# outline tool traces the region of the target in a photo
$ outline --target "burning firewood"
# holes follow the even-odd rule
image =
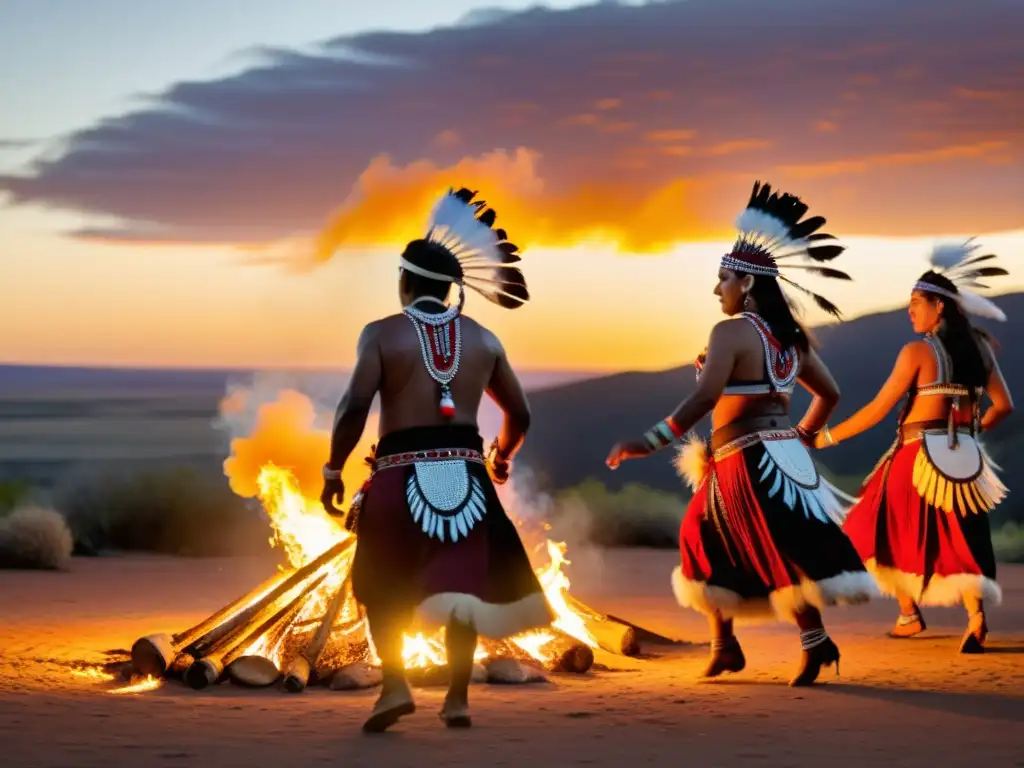
[[[306,646],[293,660],[289,666],[284,679],[284,686],[287,691],[295,693],[301,692],[307,685],[310,675],[320,658],[332,633],[335,621],[350,592],[350,579],[346,579],[339,587],[327,608],[317,630]]]
[[[274,602],[323,566],[338,557],[355,543],[355,537],[349,537],[334,546],[306,565],[288,574],[278,574],[240,598],[225,606],[197,625],[177,635],[157,634],[141,638],[131,648],[133,674],[140,676],[160,676],[166,673],[180,653],[185,651],[194,656],[201,656],[211,647],[224,637],[240,627],[250,623],[261,610]]]
[[[635,656],[639,654],[640,648],[636,631],[632,627],[617,621],[588,607],[570,595],[566,594],[565,599],[567,604],[582,620],[587,630],[598,644],[601,649],[613,654],[627,656]]]
[[[554,638],[543,647],[546,660],[545,665],[549,671],[559,671],[574,674],[584,674],[590,669],[594,662],[594,654],[592,648],[560,630],[553,630]]]
[[[268,607],[250,623],[241,626],[233,633],[224,638],[203,657],[189,667],[185,675],[185,682],[194,689],[201,689],[216,682],[224,672],[224,668],[243,655],[244,651],[281,622],[289,623],[302,607],[304,598],[315,590],[326,577],[327,573],[323,572],[312,578],[294,597],[281,599]]]

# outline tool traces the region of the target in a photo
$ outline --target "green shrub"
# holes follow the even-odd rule
[[[678,543],[678,530],[686,505],[684,499],[674,494],[655,490],[639,484],[631,484],[616,492],[609,491],[600,481],[589,480],[578,486],[560,493],[555,499],[550,522],[554,536],[562,539],[583,538],[601,546],[628,546],[674,548]]]
[[[46,569],[57,570],[66,568],[72,553],[73,543],[72,535],[63,517],[54,510],[38,506],[23,506],[15,509],[0,520],[0,568],[23,569]]]
[[[8,514],[21,504],[28,502],[33,493],[32,485],[27,481],[19,480],[0,481],[0,517]]]
[[[1024,525],[1014,522],[1007,522],[997,529],[993,531],[992,540],[997,560],[1003,562],[1024,563]]]
[[[80,553],[94,553],[101,550],[144,551],[176,555],[207,556],[253,553],[267,550],[270,527],[258,512],[231,491],[224,478],[214,478],[190,468],[173,467],[165,469],[135,471],[113,470],[72,478],[55,492],[55,506],[66,515]]]

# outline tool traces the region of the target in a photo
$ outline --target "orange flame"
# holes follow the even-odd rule
[[[329,447],[329,435],[313,427],[315,415],[312,403],[300,393],[285,390],[275,402],[264,404],[259,410],[255,429],[250,436],[232,441],[233,454],[224,464],[234,490],[242,495],[258,495],[272,527],[271,545],[284,551],[291,569],[303,566],[335,544],[352,535],[326,514],[318,500],[322,485],[320,470]],[[581,619],[565,602],[569,581],[561,566],[567,564],[564,544],[547,541],[549,563],[538,570],[538,578],[557,617],[554,626],[588,645],[598,647]],[[331,598],[349,577],[354,549],[333,562],[326,578],[305,600],[292,625],[315,623],[322,617]],[[406,634],[402,654],[409,668],[446,664],[443,631],[434,635]],[[545,661],[544,647],[556,637],[552,632],[527,632],[509,641],[534,659]],[[280,668],[286,644],[287,633],[273,642],[267,634],[244,651],[248,655],[259,655],[274,661]],[[359,461],[350,461],[345,474],[357,481],[345,487],[359,489],[369,470]],[[359,614],[351,594],[341,611],[336,626]],[[481,644],[474,655],[477,660],[486,659],[489,651]]]

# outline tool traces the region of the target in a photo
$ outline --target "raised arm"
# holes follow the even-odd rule
[[[1014,408],[1010,392],[994,354],[990,346],[985,342],[982,347],[988,354],[991,367],[991,371],[987,388],[987,393],[992,403],[982,417],[981,426],[983,432],[987,432],[1001,422],[1012,413]]]
[[[373,400],[380,387],[382,371],[381,351],[378,334],[379,326],[372,322],[364,328],[358,340],[356,365],[347,388],[338,405],[332,432],[329,459],[324,469],[325,485],[321,498],[322,505],[329,514],[337,514],[341,512],[335,505],[335,497],[341,497],[344,492],[341,474],[347,460],[361,438]]]
[[[907,345],[903,348],[889,377],[875,398],[851,417],[833,428],[819,432],[815,439],[815,447],[822,448],[848,439],[877,425],[893,408],[908,391],[915,381],[920,367],[920,357],[916,345],[923,342],[916,342]]]
[[[503,412],[503,423],[494,447],[494,453],[490,458],[492,476],[496,482],[503,483],[508,477],[508,463],[521,446],[530,425],[531,413],[528,401],[520,382],[508,360],[504,349],[496,337],[485,331],[489,337],[488,341],[495,354],[495,364],[486,392]]]
[[[737,344],[737,334],[742,327],[733,322],[726,321],[715,326],[710,337],[703,369],[694,392],[682,401],[668,417],[650,429],[641,440],[624,441],[614,445],[605,463],[612,469],[616,469],[622,460],[645,457],[661,449],[681,437],[715,407],[735,367]]]
[[[830,372],[813,347],[804,356],[798,381],[814,398],[797,428],[805,440],[819,431],[826,423],[838,404],[840,396],[839,388]]]

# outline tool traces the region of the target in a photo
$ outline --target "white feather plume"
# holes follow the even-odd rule
[[[789,237],[789,230],[784,222],[756,208],[746,208],[737,218],[735,225],[738,231],[747,239],[752,241],[759,239],[776,246],[788,246],[796,244]]]
[[[960,244],[940,244],[933,247],[929,260],[932,266],[938,269],[946,270],[956,267],[970,257],[978,250],[979,246],[972,239]]]
[[[436,204],[429,220],[428,239],[444,246],[454,253],[461,263],[470,259],[501,263],[503,254],[498,247],[499,240],[495,231],[477,218],[477,206],[466,203],[450,192]]]
[[[961,288],[958,290],[959,296],[959,302],[963,310],[968,313],[980,317],[995,320],[1001,322],[1005,322],[1007,318],[1004,312],[992,301],[974,292]]]
[[[708,467],[708,448],[706,442],[695,433],[691,433],[687,440],[679,449],[676,456],[675,465],[678,474],[686,480],[692,491],[696,492],[705,479]]]

